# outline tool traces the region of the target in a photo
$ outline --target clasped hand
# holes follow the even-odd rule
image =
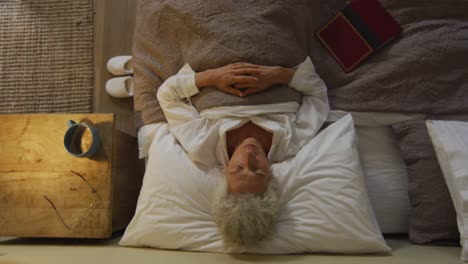
[[[294,74],[294,70],[293,69],[276,66],[267,66],[251,64],[251,63],[240,62],[231,64],[218,68],[200,72],[195,75],[196,79],[196,83],[199,88],[208,87],[215,87],[221,91],[241,97],[242,97],[265,90],[276,84],[288,84]]]

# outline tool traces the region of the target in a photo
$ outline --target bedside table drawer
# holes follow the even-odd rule
[[[55,237],[75,237],[98,238],[109,237],[113,230],[124,228],[133,215],[144,169],[142,162],[138,161],[137,139],[114,129],[114,114],[12,114],[0,116],[1,129],[0,137],[0,236]],[[89,158],[78,158],[67,153],[63,141],[69,119],[78,122],[85,121],[98,129],[101,144],[99,150]]]

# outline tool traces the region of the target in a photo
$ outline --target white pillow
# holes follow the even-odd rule
[[[468,122],[450,121],[426,121],[428,131],[436,153],[438,161],[442,171],[454,204],[457,215],[457,222],[461,240],[462,249],[461,258],[464,261],[468,261],[468,171]]]
[[[355,132],[351,116],[348,115],[328,127],[302,148],[295,158],[272,166],[273,172],[278,179],[280,186],[281,213],[272,236],[251,248],[233,248],[225,247],[211,215],[211,203],[216,180],[223,175],[219,168],[209,170],[193,164],[171,134],[166,126],[159,129],[151,146],[147,168],[135,215],[125,232],[120,244],[126,246],[140,246],[197,251],[222,252],[239,252],[273,254],[280,254],[312,252],[349,253],[365,253],[386,252],[390,250],[382,236],[369,203],[356,148]]]
[[[358,151],[364,174],[370,201],[378,223],[383,234],[408,233],[410,204],[408,194],[408,182],[406,166],[401,156],[396,138],[391,127],[385,126],[367,127],[369,126],[356,126],[356,130],[359,142],[358,147]]]

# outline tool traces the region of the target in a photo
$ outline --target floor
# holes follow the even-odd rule
[[[93,108],[93,112],[108,113],[115,113],[116,128],[130,135],[136,135],[136,130],[134,125],[133,102],[132,98],[119,99],[110,97],[105,90],[105,84],[109,78],[113,77],[106,69],[107,61],[114,56],[123,55],[131,55],[133,33],[135,24],[137,0],[95,0],[95,27],[94,42],[95,86]]]
[[[343,255],[321,254],[279,255],[249,255],[188,252],[142,248],[131,248],[117,246],[122,234],[117,234],[109,240],[48,239],[40,239],[26,238],[0,242],[0,264],[7,264],[53,264],[57,263],[78,264],[111,263],[115,264],[126,263],[201,263],[205,264],[232,263],[293,263],[303,264],[307,263],[322,264],[336,264],[340,263],[357,264],[448,264],[464,263],[459,259],[460,253],[460,247],[442,247],[418,246],[409,244],[405,238],[398,237],[388,238],[387,242],[393,250],[392,255]]]

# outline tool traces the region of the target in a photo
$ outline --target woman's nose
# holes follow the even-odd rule
[[[249,168],[250,169],[256,169],[256,165],[257,163],[255,155],[251,152],[247,152],[247,156],[246,161],[247,165]]]

